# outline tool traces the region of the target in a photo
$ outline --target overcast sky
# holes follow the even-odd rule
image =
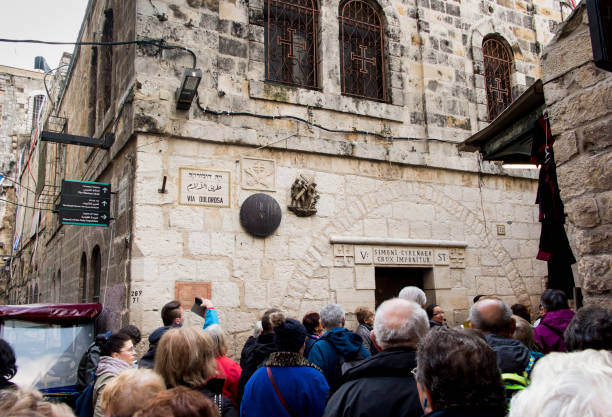
[[[19,39],[30,39],[50,41],[72,42],[76,41],[87,4],[88,0],[0,0],[0,38]],[[55,46],[51,45],[12,43],[0,42],[0,64],[25,69],[34,69],[34,56],[44,56],[51,68],[57,67],[63,51],[73,53],[74,45]]]

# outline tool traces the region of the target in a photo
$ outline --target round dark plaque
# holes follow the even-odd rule
[[[276,230],[280,223],[282,215],[280,206],[273,197],[262,193],[258,193],[248,197],[243,203],[240,210],[240,220],[242,225],[248,233],[258,237],[266,237],[270,235]]]

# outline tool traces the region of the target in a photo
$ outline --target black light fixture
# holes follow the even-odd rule
[[[187,69],[185,70],[181,86],[179,90],[177,90],[177,104],[176,108],[179,110],[188,110],[197,92],[197,89],[202,77],[202,73],[200,69],[193,68],[191,69]]]

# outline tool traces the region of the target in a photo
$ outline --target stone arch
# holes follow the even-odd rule
[[[431,204],[463,222],[486,245],[497,261],[499,266],[503,270],[512,290],[518,301],[530,309],[531,304],[526,285],[507,250],[502,246],[488,229],[477,213],[448,195],[427,184],[391,181],[375,191],[363,195],[359,198],[348,202],[343,218],[333,218],[322,225],[311,235],[319,237],[314,243],[311,238],[310,245],[302,259],[298,260],[291,276],[291,281],[287,288],[287,293],[280,307],[286,311],[296,314],[300,311],[301,303],[310,285],[310,280],[320,276],[320,271],[324,255],[329,249],[331,235],[348,232],[356,222],[364,218],[372,211],[383,205],[391,203],[395,199],[409,195],[413,195]]]

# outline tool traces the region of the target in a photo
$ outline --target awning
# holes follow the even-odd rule
[[[508,107],[486,127],[459,144],[459,150],[472,152],[479,151],[485,160],[500,161],[511,163],[530,163],[530,157],[534,125],[537,119],[543,115],[546,109],[542,80],[537,80]]]
[[[0,305],[0,321],[9,319],[60,324],[64,322],[87,321],[94,319],[102,310],[102,305],[99,303],[82,303],[80,304],[38,304],[16,305]]]

